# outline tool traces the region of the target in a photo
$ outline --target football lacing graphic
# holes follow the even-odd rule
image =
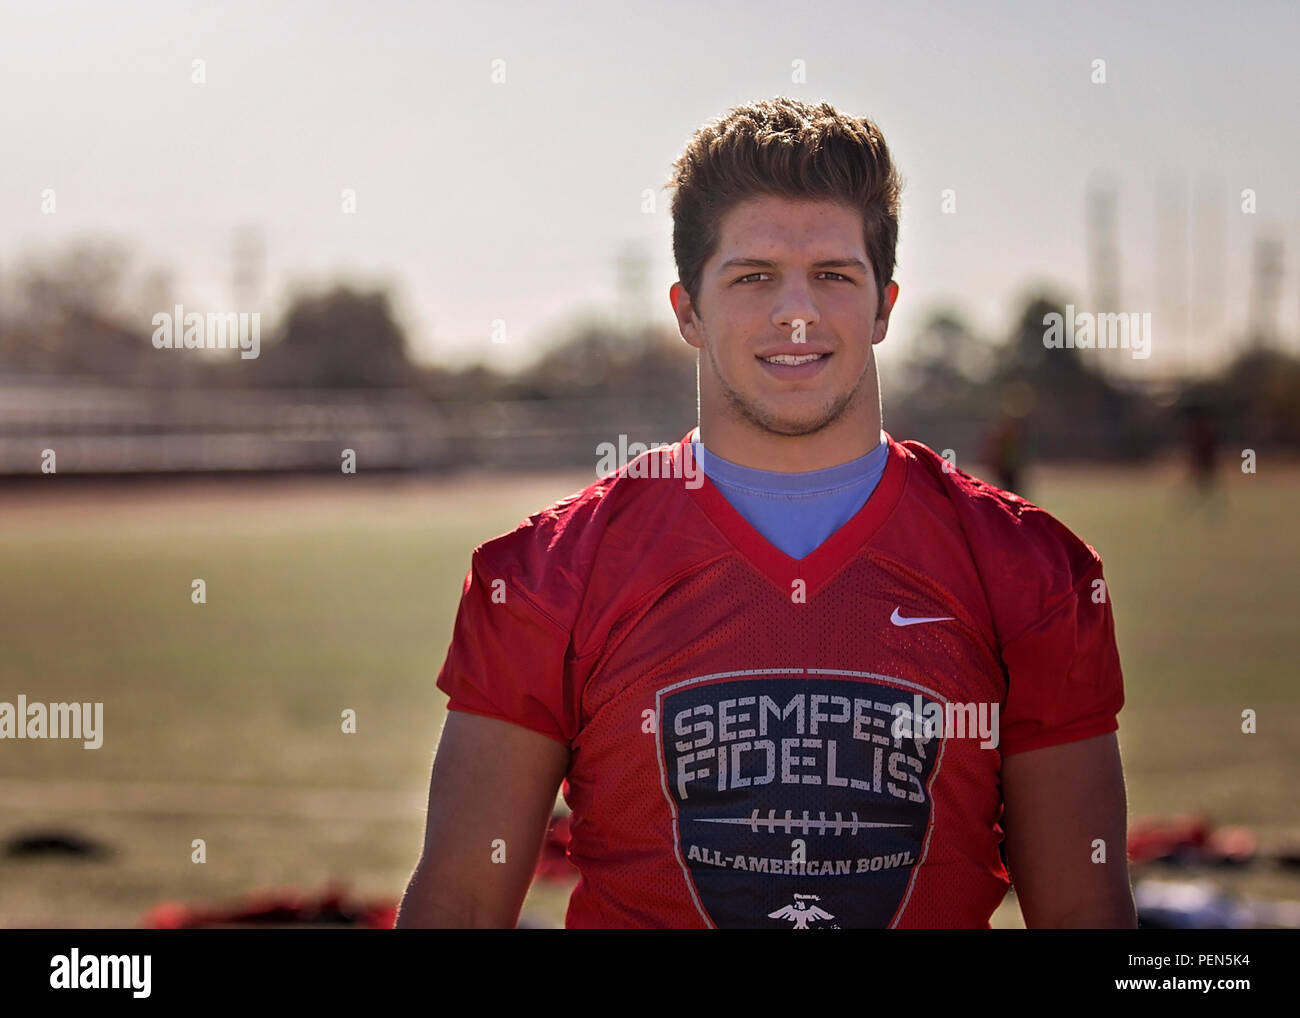
[[[791,809],[784,810],[784,818],[777,818],[775,809],[768,809],[766,819],[760,816],[761,810],[755,808],[748,818],[701,818],[697,822],[748,825],[753,833],[759,833],[760,828],[766,828],[767,833],[775,833],[778,828],[788,835],[796,830],[804,834],[813,833],[824,834],[831,832],[838,836],[847,831],[853,835],[864,829],[910,827],[910,824],[861,821],[856,811],[852,811],[848,820],[843,819],[842,812],[836,811],[833,819],[827,819],[825,811],[819,812],[817,819],[810,817],[808,810],[803,810],[801,818],[795,818]]]

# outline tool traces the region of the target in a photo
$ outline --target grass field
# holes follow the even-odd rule
[[[434,687],[472,547],[592,478],[572,473],[519,478],[465,477],[441,481],[368,480],[358,475],[293,482],[215,482],[91,487],[58,483],[0,491],[0,700],[103,701],[105,738],[99,751],[64,741],[0,741],[0,841],[35,827],[69,828],[113,845],[109,861],[0,860],[0,926],[134,926],[145,909],[162,900],[219,903],[268,885],[315,889],[334,879],[371,898],[396,898],[418,854],[429,765],[442,716],[442,694]],[[1300,658],[1300,468],[1268,469],[1254,476],[1226,475],[1227,505],[1219,516],[1188,512],[1175,469],[1041,471],[1028,494],[1096,547],[1106,562],[1129,697],[1120,728],[1132,815],[1203,811],[1218,822],[1250,825],[1266,848],[1299,836],[1300,700],[1295,664]],[[1266,865],[1217,878],[1253,895],[1300,900],[1300,878]],[[523,918],[534,925],[559,925],[568,887],[535,887]],[[1009,898],[994,925],[1017,926],[1018,910]],[[1258,713],[1258,734],[1240,733],[1244,708]],[[192,579],[206,580],[207,604],[191,604]],[[339,730],[344,709],[357,711],[356,735]],[[194,838],[206,840],[207,863],[190,862]]]

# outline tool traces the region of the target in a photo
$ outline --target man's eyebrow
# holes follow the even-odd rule
[[[724,272],[733,267],[751,267],[773,269],[777,267],[776,263],[768,260],[750,257],[738,257],[727,260],[719,266],[719,271]],[[841,268],[846,267],[855,268],[864,273],[869,273],[869,268],[858,258],[835,258],[822,260],[814,263],[813,268]]]

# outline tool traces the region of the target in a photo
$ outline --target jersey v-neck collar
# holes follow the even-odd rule
[[[792,558],[769,541],[742,516],[695,462],[701,482],[697,487],[685,486],[692,500],[714,526],[757,570],[785,592],[790,592],[793,580],[803,579],[809,594],[822,586],[878,531],[892,512],[902,492],[907,472],[907,453],[886,431],[889,453],[883,473],[874,491],[857,513],[803,559]],[[690,448],[695,428],[676,444],[675,455],[679,457],[692,455]]]

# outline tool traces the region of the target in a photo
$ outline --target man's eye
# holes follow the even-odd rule
[[[819,275],[828,276],[832,276],[839,280],[849,282],[853,282],[850,278],[835,272],[824,271]],[[755,278],[766,275],[766,273],[753,273],[739,278],[734,282],[742,283]]]

